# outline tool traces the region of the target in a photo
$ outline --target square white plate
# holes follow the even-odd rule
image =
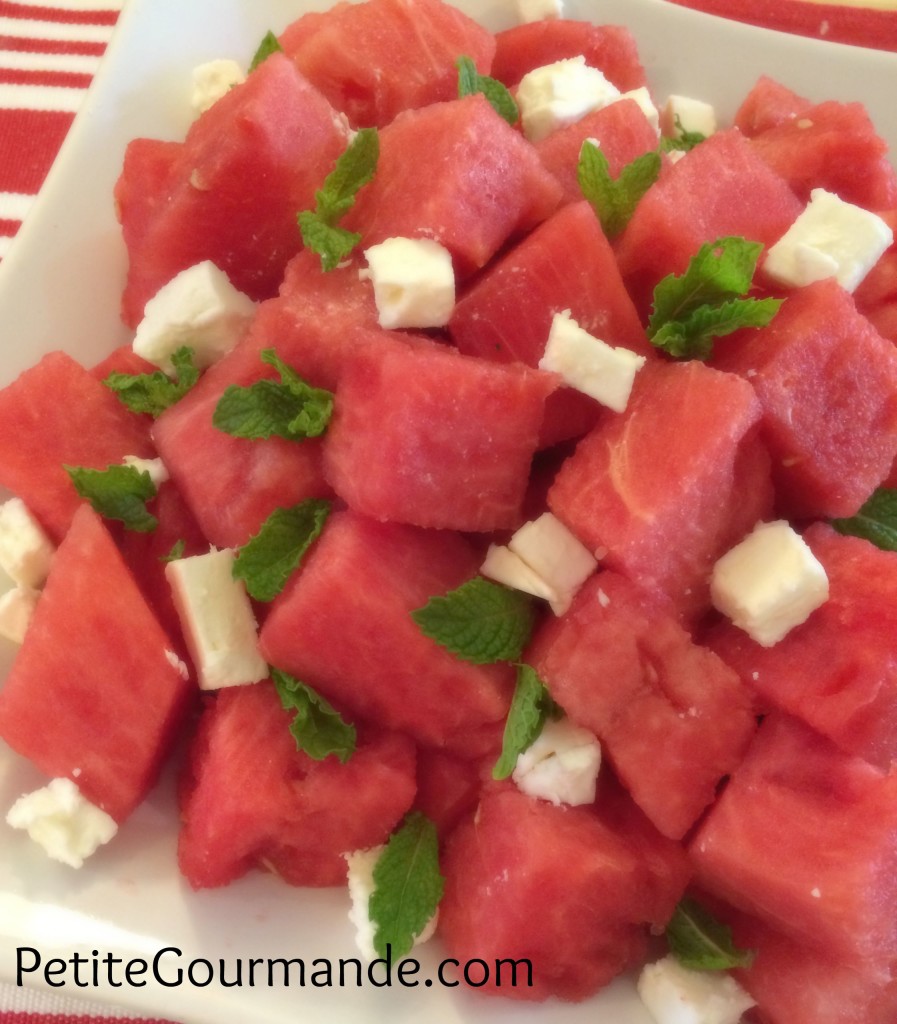
[[[112,191],[126,142],[135,135],[180,138],[189,122],[189,73],[197,63],[224,55],[247,61],[267,28],[279,30],[305,10],[322,10],[328,3],[271,0],[129,0],[95,84],[39,200],[0,269],[0,386],[48,351],[63,347],[89,366],[128,337],[118,321],[118,302],[124,275],[124,252],[113,214]],[[193,893],[178,877],[175,858],[176,818],[169,779],[122,829],[118,837],[78,873],[50,861],[22,835],[0,823],[0,978],[16,982],[16,948],[34,946],[44,958],[83,956],[153,959],[160,951],[162,976],[171,983],[194,959],[225,960],[232,978],[236,958],[304,958],[311,973],[313,959],[355,956],[343,891],[296,891],[258,873],[222,890]],[[813,99],[863,100],[892,148],[897,148],[897,56],[778,34],[713,18],[654,0],[566,0],[567,16],[629,25],[636,35],[657,99],[673,91],[710,99],[725,124],[759,74],[765,72]],[[529,1006],[441,988],[233,987],[158,984],[114,987],[104,982],[102,965],[96,986],[87,968],[85,988],[76,988],[70,968],[64,993],[109,1001],[190,1024],[292,1024],[295,1020],[447,1024],[509,1021],[538,1024],[651,1024],[627,978],[586,1004]],[[0,744],[0,808],[5,810],[20,794],[45,783],[29,765]],[[462,0],[457,4],[495,30],[516,23],[514,0]],[[440,950],[422,952],[423,972],[432,976]],[[7,665],[12,652],[8,646],[0,652]],[[30,974],[26,983],[40,986],[39,976]]]

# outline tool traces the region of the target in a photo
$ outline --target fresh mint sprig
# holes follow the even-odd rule
[[[253,71],[270,56],[274,53],[283,51],[282,47],[273,31],[268,30],[262,39],[249,65],[249,73]]]
[[[881,487],[877,489],[853,517],[833,519],[830,524],[841,534],[860,537],[887,551],[897,551],[897,489]]]
[[[284,710],[296,712],[289,728],[298,748],[316,760],[323,760],[332,754],[345,764],[356,749],[357,734],[355,726],[345,721],[336,709],[313,689],[285,672],[272,668],[271,676]]]
[[[731,929],[720,922],[696,900],[684,897],[678,904],[665,932],[670,951],[682,966],[693,970],[716,971],[750,967],[755,955],[754,951],[738,949],[734,944]]]
[[[143,374],[130,374],[112,371],[102,382],[114,392],[122,403],[132,412],[146,414],[156,417],[187,394],[199,380],[200,372],[194,362],[194,354],[191,348],[182,346],[171,356],[175,374],[171,378],[161,370]]]
[[[682,126],[680,117],[676,114],[675,121],[676,135],[663,137],[660,141],[660,149],[664,152],[682,151],[687,152],[706,140],[707,136],[700,132],[686,131]]]
[[[513,772],[519,755],[529,748],[539,735],[548,717],[557,718],[563,713],[551,697],[548,689],[531,666],[520,663],[517,673],[517,682],[505,726],[501,753],[492,771],[493,779],[500,780],[508,778]]]
[[[626,227],[640,200],[657,179],[662,163],[659,153],[649,152],[637,157],[623,168],[617,178],[612,178],[607,157],[597,145],[587,139],[582,144],[577,170],[577,177],[582,193],[592,206],[601,223],[605,235],[610,239],[615,238]]]
[[[121,521],[127,529],[137,532],[152,532],[158,525],[158,519],[147,510],[146,503],[157,495],[157,489],[148,472],[127,465],[111,465],[106,469],[97,469],[64,465],[79,496],[89,502],[96,512],[107,519]]]
[[[466,96],[481,93],[500,116],[512,126],[519,120],[519,109],[512,95],[505,85],[496,79],[479,74],[473,60],[468,56],[460,56],[456,62],[458,73],[458,95],[462,98]]]

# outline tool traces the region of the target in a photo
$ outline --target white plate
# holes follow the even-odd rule
[[[137,134],[177,139],[187,127],[190,70],[200,61],[226,55],[246,61],[267,28],[280,29],[304,9],[325,9],[327,0],[130,0],[92,91],[39,200],[0,270],[0,384],[6,383],[48,350],[64,347],[89,366],[126,338],[117,315],[125,258],[113,215],[111,195],[126,141]],[[163,955],[162,964],[169,977],[195,959],[226,960],[231,977],[236,958],[302,958],[307,961],[353,956],[347,897],[340,891],[296,891],[258,873],[223,890],[193,893],[178,879],[175,863],[176,828],[170,782],[165,784],[80,873],[49,861],[21,835],[0,824],[0,978],[16,982],[16,948],[34,946],[44,958],[70,959],[77,951],[90,958],[150,959],[167,946],[182,951]],[[897,105],[892,104],[897,56],[788,36],[723,21],[654,0],[566,0],[568,16],[628,24],[635,32],[658,99],[672,90],[710,99],[725,122],[762,71],[814,99],[864,100],[880,130],[897,150]],[[102,999],[190,1024],[280,1024],[331,1019],[343,1024],[428,1020],[428,1024],[495,1022],[650,1024],[628,981],[620,981],[588,1004],[527,1006],[439,988],[269,987],[235,988],[159,985],[109,987],[102,964],[97,986],[86,969],[87,988],[76,988],[70,967],[63,994]],[[45,781],[18,757],[0,746],[0,809]],[[514,0],[463,0],[457,5],[477,15],[492,29],[514,23]],[[422,955],[424,976],[433,973],[437,950]]]

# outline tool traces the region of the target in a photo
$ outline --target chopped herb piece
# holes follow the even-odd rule
[[[249,65],[249,72],[253,71],[270,56],[276,52],[284,52],[274,32],[269,30],[262,39]]]
[[[102,382],[115,392],[122,403],[131,411],[156,417],[183,397],[199,380],[200,373],[193,360],[194,354],[190,347],[181,347],[172,356],[175,377],[170,377],[162,371],[135,375],[114,371]]]
[[[271,676],[284,709],[296,712],[289,729],[296,742],[297,748],[316,760],[322,760],[332,754],[345,764],[356,749],[356,727],[345,721],[339,713],[322,697],[310,687],[284,672],[272,668]]]
[[[88,501],[103,518],[121,521],[127,529],[137,532],[150,532],[156,529],[159,521],[146,509],[146,502],[155,497],[158,492],[148,472],[139,470],[132,466],[112,465],[104,470],[65,465],[66,469],[80,497]]]
[[[516,687],[504,729],[501,755],[493,768],[492,777],[497,780],[508,778],[513,772],[519,755],[529,748],[538,737],[547,719],[560,717],[561,710],[551,697],[546,687],[532,667],[522,663],[518,667]]]
[[[665,152],[678,151],[688,152],[707,138],[703,133],[683,130],[679,115],[675,116],[675,126],[678,132],[675,136],[661,138],[660,149]]]
[[[467,56],[460,56],[455,63],[459,73],[458,86],[459,97],[482,93],[498,114],[511,125],[515,125],[519,119],[519,109],[512,95],[505,85],[496,79],[479,74],[473,60]]]
[[[883,550],[897,551],[897,489],[887,488],[878,488],[853,517],[833,519],[831,525],[840,533],[865,539]]]
[[[686,968],[705,971],[716,971],[750,967],[756,953],[750,950],[739,950],[734,944],[730,928],[720,922],[694,899],[684,898],[679,903],[666,929],[666,937],[672,954]]]
[[[184,554],[186,543],[184,539],[177,540],[168,554],[160,557],[160,561],[165,562],[170,562],[178,560],[184,557]]]
[[[607,157],[592,141],[586,140],[582,144],[577,171],[577,177],[583,195],[590,203],[598,216],[606,236],[612,239],[621,233],[628,223],[639,201],[657,179],[661,166],[661,156],[655,152],[646,153],[636,158],[624,167],[616,179],[612,178]]]

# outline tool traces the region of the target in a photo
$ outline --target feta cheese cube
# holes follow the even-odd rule
[[[566,526],[549,511],[526,523],[517,530],[508,542],[508,549],[516,555],[545,582],[554,595],[549,600],[556,615],[564,615],[576,593],[585,581],[597,568],[597,561],[593,555]]]
[[[226,274],[208,259],[183,270],[162,287],[146,304],[143,318],[137,328],[133,342],[134,352],[171,375],[175,371],[170,357],[182,346],[193,348],[195,364],[201,368],[208,367],[232,349],[244,333],[255,310],[255,303],[232,285]]]
[[[354,851],[343,855],[348,867],[348,886],[351,903],[349,919],[356,929],[356,944],[363,956],[369,963],[378,957],[374,944],[376,929],[369,915],[369,902],[374,889],[373,871],[379,858],[385,849],[385,845],[379,845],[370,849]],[[420,935],[415,938],[414,947],[424,943],[435,933],[438,917],[438,910],[428,921]]]
[[[708,137],[717,131],[717,120],[714,107],[701,100],[681,95],[671,94],[666,101],[661,120],[665,133],[672,138],[679,138],[685,133],[695,133]]]
[[[645,85],[636,89],[621,93],[618,99],[621,100],[630,99],[637,103],[651,125],[659,135],[660,129],[660,114],[651,97],[650,92]]]
[[[435,240],[393,237],[364,250],[369,269],[359,272],[372,280],[379,325],[385,329],[442,327],[450,320],[455,301],[455,279],[450,253]]]
[[[742,1015],[756,1003],[731,975],[723,972],[697,971],[683,967],[670,955],[659,961],[644,967],[637,982],[638,994],[657,1024],[738,1024]]]
[[[167,468],[161,458],[145,459],[135,456],[125,456],[122,461],[124,465],[133,467],[140,472],[147,472],[152,482],[157,489],[164,483],[170,479]]]
[[[517,8],[519,19],[522,23],[531,23],[543,20],[561,18],[563,14],[563,7],[562,0],[517,0]]]
[[[825,571],[801,536],[786,521],[778,521],[760,524],[744,539],[716,562],[711,574],[711,596],[714,606],[763,647],[773,646],[793,628],[802,623],[827,600],[829,589]]]
[[[627,406],[636,374],[645,362],[645,358],[621,347],[613,347],[589,334],[572,319],[569,309],[554,315],[545,350],[538,368],[558,373],[566,384],[588,395],[616,412],[623,412]]]
[[[525,75],[519,84],[516,96],[524,132],[529,141],[537,142],[559,128],[574,123],[590,112],[601,108],[619,98],[620,92],[598,69],[587,65],[584,56],[580,55],[534,69]]]
[[[55,546],[22,500],[18,498],[12,498],[0,505],[0,567],[14,583],[27,588],[40,588],[46,580],[55,550]]]
[[[21,644],[40,595],[40,591],[28,587],[16,586],[0,595],[0,635],[17,644]]]
[[[187,643],[199,677],[199,687],[208,690],[257,682],[267,677],[269,668],[259,652],[255,618],[243,582],[232,577],[234,554],[229,548],[171,561],[166,565],[165,570]]]
[[[244,83],[246,76],[240,64],[231,59],[216,59],[202,64],[193,69],[191,104],[196,113],[203,113],[228,92],[233,86]]]
[[[491,544],[480,570],[481,574],[503,585],[551,602],[559,601],[559,594],[517,554],[512,551],[508,546]]]
[[[13,804],[6,817],[7,823],[13,828],[25,830],[34,841],[41,845],[50,857],[79,869],[85,860],[100,846],[111,840],[117,831],[117,824],[111,816],[85,799],[74,782],[67,778],[57,778],[41,789],[22,796]]]
[[[575,806],[594,803],[596,792],[596,782],[601,763],[601,747],[595,736],[587,730],[573,724],[567,719],[547,720],[535,742],[518,756],[512,778],[520,790],[530,796],[548,801],[556,805],[566,804]]]
[[[827,277],[834,277],[840,285],[852,293],[893,242],[893,231],[882,218],[860,207],[843,201],[837,195],[820,188],[811,190],[810,201],[788,230],[769,250],[763,266],[764,273],[772,280],[787,287],[799,287]]]

